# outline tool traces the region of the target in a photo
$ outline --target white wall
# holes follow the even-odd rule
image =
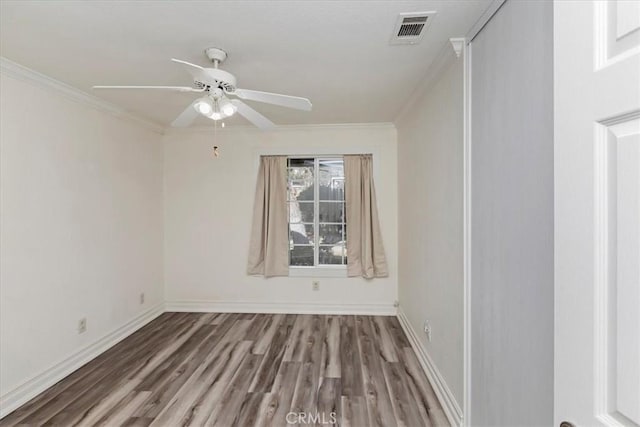
[[[162,301],[163,284],[162,271],[162,147],[159,134],[64,97],[60,93],[2,74],[0,82],[0,167],[0,244],[0,396],[8,392]],[[80,336],[77,331],[78,320],[87,317],[88,331]],[[146,293],[146,304],[139,304],[139,294]]]
[[[540,426],[553,424],[554,257],[553,227],[553,2],[518,1],[508,0],[471,43],[472,130],[471,225],[471,424],[481,426]]]
[[[447,54],[441,73],[405,111],[396,122],[398,134],[399,242],[399,299],[401,308],[451,391],[458,405],[462,407],[463,389],[463,58],[456,59],[452,49]],[[432,326],[432,341],[428,341],[422,325],[427,318]]]
[[[181,302],[186,309],[199,307],[188,302],[198,301],[202,304],[224,303],[224,307],[240,309],[248,307],[247,303],[277,306],[284,304],[299,310],[305,305],[363,305],[390,311],[397,294],[396,146],[395,128],[391,125],[327,126],[292,127],[270,132],[261,132],[252,128],[229,128],[218,132],[216,140],[211,131],[177,131],[164,136],[165,226],[165,271],[166,299],[171,303]],[[374,174],[382,232],[389,265],[390,277],[368,281],[361,278],[320,278],[320,291],[311,290],[312,278],[280,277],[267,279],[248,276],[246,272],[247,258],[259,154],[340,154],[345,153],[374,153]],[[220,158],[213,158],[211,152],[214,144],[219,146]]]

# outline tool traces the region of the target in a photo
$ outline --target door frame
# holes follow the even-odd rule
[[[463,63],[463,192],[463,323],[463,410],[462,426],[471,426],[472,415],[470,410],[471,406],[471,364],[472,358],[471,335],[471,241],[472,237],[471,222],[472,203],[471,164],[472,147],[471,128],[472,123],[471,86],[472,56],[472,41],[499,10],[506,0],[492,0],[483,14],[476,22],[465,36],[462,49]]]

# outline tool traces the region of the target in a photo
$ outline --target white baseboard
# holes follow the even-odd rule
[[[413,349],[435,392],[443,408],[445,414],[452,426],[462,426],[463,417],[463,413],[460,407],[443,377],[419,340],[415,331],[400,306],[397,316],[403,329],[409,340]]]
[[[0,397],[0,418],[5,416],[33,398],[99,355],[163,313],[164,305],[160,304],[142,313],[120,327],[105,335],[93,343],[83,348],[10,391]]]
[[[396,307],[392,304],[351,304],[295,303],[275,303],[253,302],[209,301],[199,301],[183,300],[181,301],[168,301],[165,305],[165,311],[198,312],[220,312],[243,313],[273,313],[296,314],[371,315],[391,315],[395,316],[397,313]]]
[[[0,418],[4,417],[76,370],[154,319],[164,312],[170,311],[193,312],[216,312],[261,313],[308,314],[363,315],[397,315],[396,307],[392,304],[324,304],[302,303],[275,303],[208,301],[174,301],[158,305],[142,313],[125,324],[52,366],[0,397]]]

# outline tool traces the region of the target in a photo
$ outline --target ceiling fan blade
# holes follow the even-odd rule
[[[181,92],[202,92],[206,89],[198,89],[190,87],[174,86],[93,86],[93,89],[136,89],[134,90],[142,89],[146,89],[167,90]]]
[[[172,127],[186,127],[190,125],[199,115],[194,106],[197,100],[193,101],[171,124]]]
[[[285,95],[237,88],[231,94],[235,95],[242,99],[277,105],[289,108],[307,111],[311,111],[312,105],[310,101],[305,98]]]
[[[186,61],[177,59],[175,58],[171,58],[171,61],[188,66],[196,68],[202,70],[203,68],[203,67],[196,64],[191,63]]]
[[[204,67],[185,61],[173,58],[171,58],[171,61],[182,65],[186,67],[186,69],[191,75],[195,77],[201,74],[202,70],[204,70]]]
[[[230,101],[237,107],[237,112],[257,127],[262,130],[271,130],[276,128],[276,125],[267,118],[241,101],[236,99]]]

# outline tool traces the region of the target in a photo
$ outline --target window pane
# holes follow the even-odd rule
[[[343,222],[344,214],[344,202],[319,202],[319,222],[330,222],[339,223]]]
[[[344,165],[342,158],[288,158],[288,194],[290,257],[290,265],[313,267],[317,256],[319,265],[337,265],[346,264],[345,212]],[[319,234],[315,234],[316,229]]]
[[[300,168],[288,168],[288,196],[289,200],[313,200],[313,181],[314,183],[313,174],[313,168],[302,167]]]
[[[319,174],[318,178],[320,186],[319,196],[319,200],[344,200],[344,168],[342,159],[335,159],[333,160],[323,160],[319,161]]]
[[[314,222],[314,202],[289,202],[289,223],[304,222]]]
[[[313,180],[311,179],[309,180],[289,180],[287,188],[287,196],[290,201],[302,200],[313,201]]]
[[[342,225],[335,225],[319,224],[319,240],[320,244],[335,244],[343,241],[342,229]]]
[[[299,223],[295,224],[291,223],[289,227],[289,238],[290,244],[298,245],[301,244],[314,244],[314,228],[313,224],[301,224]]]
[[[313,168],[314,166],[314,158],[290,158],[289,157],[288,162],[289,167],[309,167]]]
[[[338,265],[343,264],[343,257],[346,257],[346,251],[344,246],[340,244],[330,246],[320,246],[319,251],[319,263],[327,265]]]
[[[345,200],[344,189],[344,179],[339,179],[335,178],[335,179],[331,184],[325,185],[321,183],[320,188],[319,200],[328,200],[341,201]]]
[[[314,248],[311,246],[294,246],[290,251],[290,265],[295,266],[314,266]]]

